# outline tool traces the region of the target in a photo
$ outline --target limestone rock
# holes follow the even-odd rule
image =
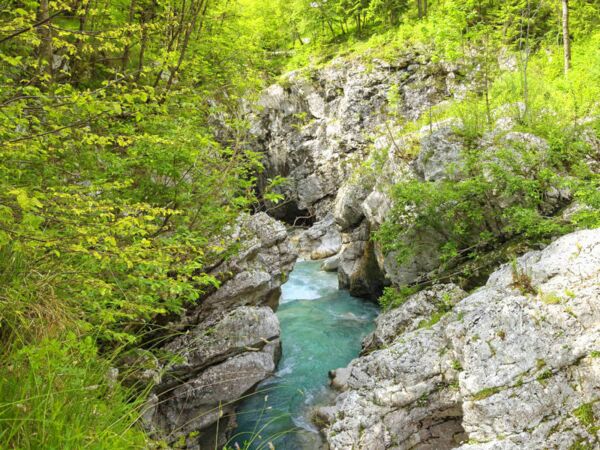
[[[348,289],[351,294],[358,297],[375,298],[380,295],[384,284],[384,275],[380,268],[376,254],[374,244],[370,239],[370,234],[368,224],[364,222],[350,234],[343,235],[344,244],[339,257],[338,270],[338,275],[339,285],[341,289]]]
[[[335,272],[339,269],[340,255],[338,254],[335,255],[330,257],[324,260],[321,265],[321,270],[328,272]]]
[[[448,309],[468,295],[464,291],[454,284],[437,285],[419,292],[408,299],[402,306],[385,312],[376,319],[376,329],[363,340],[363,353],[369,352],[392,343],[397,336],[415,330],[425,321],[429,320],[434,313]]]
[[[450,119],[443,122],[434,124],[430,127],[426,127],[421,130],[421,150],[415,162],[415,171],[424,181],[433,181],[445,179],[456,179],[460,177],[460,172],[464,142],[464,139],[457,134],[456,130],[462,126],[461,122],[454,119]]]
[[[370,192],[366,188],[360,184],[352,183],[347,183],[342,185],[337,194],[334,204],[334,214],[336,223],[339,225],[342,231],[348,231],[360,224],[364,217],[364,213],[362,209],[362,203]]]
[[[415,329],[411,319],[427,309],[417,310],[418,294],[400,307],[401,311],[380,319],[376,333],[387,346],[354,360],[348,367],[342,384],[345,391],[338,395],[334,408],[329,407],[320,416],[326,423],[324,430],[331,449],[426,449],[532,449],[546,448],[569,449],[577,443],[587,444],[590,449],[600,447],[596,428],[600,418],[600,276],[600,229],[576,232],[560,238],[543,250],[528,253],[517,260],[516,266],[505,265],[491,276],[486,285],[464,299],[436,323]],[[392,337],[396,328],[401,334]]]
[[[342,244],[342,238],[334,221],[333,215],[329,214],[322,220],[317,222],[309,229],[300,231],[293,239],[297,251],[304,259],[319,260],[335,255],[341,250]]]
[[[212,448],[223,445],[235,421],[235,402],[273,373],[280,354],[279,323],[274,311],[278,304],[280,290],[295,262],[296,255],[290,243],[284,226],[264,213],[243,217],[231,234],[231,239],[241,241],[239,254],[215,266],[211,273],[224,282],[220,288],[206,296],[177,321],[168,325],[175,337],[167,341],[162,350],[176,356],[173,362],[161,368],[162,377],[153,390],[144,415],[145,425],[157,436],[171,443],[184,438],[188,449]]]
[[[380,128],[388,118],[389,108],[394,107],[394,113],[413,120],[431,105],[436,104],[451,94],[455,85],[454,73],[457,68],[416,57],[415,52],[408,51],[394,62],[372,61],[336,59],[323,68],[313,71],[297,71],[286,75],[281,85],[274,85],[265,90],[259,102],[261,110],[254,114],[252,129],[258,147],[264,150],[266,169],[263,182],[275,175],[285,176],[289,182],[281,189],[287,201],[270,209],[274,216],[291,222],[297,216],[315,214],[318,221],[332,211],[332,203],[339,189],[354,170],[353,162],[361,160],[368,152],[374,136],[382,135]],[[360,212],[347,203],[334,206],[341,209],[344,223],[340,223],[343,229],[360,222]],[[397,86],[400,100],[397,105],[388,105],[388,92]],[[360,196],[360,191],[352,194]]]
[[[172,342],[166,349],[180,356],[182,360],[170,367],[162,382],[155,391],[160,401],[156,409],[154,420],[160,429],[170,431],[171,439],[186,436],[195,431],[203,431],[202,443],[206,444],[205,437],[212,438],[207,430],[217,423],[221,415],[234,416],[235,402],[262,380],[273,374],[280,354],[279,323],[275,314],[269,307],[240,307],[227,315],[212,327],[200,326]]]

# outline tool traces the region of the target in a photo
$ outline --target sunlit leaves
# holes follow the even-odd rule
[[[178,3],[167,0],[158,2],[124,1],[106,4],[50,2],[50,14],[58,14],[52,21],[53,73],[40,71],[40,35],[35,27],[29,28],[37,19],[38,2],[23,3],[21,8],[1,12],[0,35],[21,29],[25,31],[1,44],[0,136],[0,273],[8,277],[0,288],[0,296],[7,297],[15,310],[28,311],[22,298],[51,295],[76,316],[81,329],[96,336],[105,344],[136,341],[139,332],[158,315],[176,312],[200,298],[205,289],[216,286],[218,280],[203,271],[207,263],[226,256],[231,249],[223,235],[240,211],[256,204],[254,185],[263,157],[249,148],[246,136],[248,121],[239,115],[240,98],[260,89],[263,50],[253,37],[263,32],[252,27],[255,19],[236,3],[214,2],[206,12],[209,24],[221,23],[221,27],[200,28],[198,20],[191,36],[188,52],[183,53],[181,32],[193,23],[189,8],[182,12]],[[218,142],[207,122],[217,116],[228,135]],[[186,56],[169,91],[165,89],[166,80],[182,56]],[[275,202],[281,195],[268,193]]]

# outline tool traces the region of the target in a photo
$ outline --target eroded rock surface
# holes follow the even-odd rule
[[[405,150],[415,143],[397,140],[398,129],[390,124],[390,116],[413,120],[434,105],[461,91],[458,67],[431,61],[414,48],[391,63],[367,58],[337,59],[317,70],[303,70],[287,74],[281,82],[268,88],[260,100],[260,110],[255,114],[252,130],[258,146],[265,151],[265,179],[283,175],[289,181],[280,189],[287,199],[279,205],[273,205],[269,210],[272,215],[295,225],[308,225],[310,229],[296,236],[304,259],[322,259],[341,253],[334,261],[339,270],[340,286],[357,296],[374,297],[388,281],[402,281],[403,275],[388,277],[392,263],[385,263],[381,252],[369,239],[370,233],[382,223],[390,206],[389,196],[383,187],[413,173]],[[389,152],[385,166],[375,180],[366,181],[356,174],[357,168],[373,150]],[[439,151],[423,167],[440,177],[449,159],[456,159],[460,144],[445,145],[440,144],[443,149],[453,148],[449,157]],[[424,256],[420,255],[409,270],[409,277],[432,268]],[[439,139],[429,136],[432,148]],[[429,133],[422,132],[424,146]]]
[[[179,334],[164,346],[164,350],[176,356],[174,362],[162,369],[162,377],[152,393],[145,417],[146,424],[158,435],[170,442],[184,440],[188,449],[212,448],[225,443],[227,435],[235,423],[235,403],[256,385],[273,373],[280,356],[279,323],[274,311],[277,306],[281,288],[297,257],[283,225],[265,214],[244,217],[232,233],[232,239],[239,240],[242,247],[236,256],[222,263],[212,273],[225,280],[220,288],[202,300],[176,323],[168,325]]]
[[[320,70],[303,70],[288,74],[282,82],[267,88],[259,102],[261,109],[254,121],[253,131],[258,143],[265,151],[266,178],[278,175],[288,177],[288,183],[284,189],[287,202],[271,210],[274,216],[290,221],[301,215],[313,215],[318,221],[326,216],[340,188],[353,169],[351,162],[360,160],[366,153],[374,138],[385,133],[381,128],[391,112],[410,119],[416,118],[429,107],[450,95],[456,83],[457,68],[432,62],[414,52],[409,52],[392,63],[376,60],[336,59]],[[389,106],[388,97],[392,88],[397,90],[399,102]]]
[[[334,222],[333,214],[329,214],[308,229],[302,229],[291,231],[291,240],[299,255],[303,258],[309,260],[321,260],[338,254],[342,245],[342,237]]]
[[[376,350],[353,361],[347,368],[336,372],[335,386],[342,391],[334,406],[321,408],[317,414],[325,423],[325,435],[332,449],[530,449],[553,448],[599,448],[598,427],[600,420],[600,247],[600,229],[576,232],[560,238],[543,250],[531,252],[493,273],[486,285],[458,303],[436,323],[420,319],[444,290],[416,294],[397,310],[386,313],[378,321],[378,329],[367,341]]]

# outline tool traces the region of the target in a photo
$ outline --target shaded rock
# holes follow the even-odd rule
[[[412,235],[401,237],[405,242],[410,243],[412,253],[400,263],[398,261],[398,256],[396,252],[391,252],[385,255],[382,266],[387,278],[395,285],[399,286],[411,284],[419,279],[422,275],[426,274],[435,269],[439,266],[439,259],[440,255],[439,248],[440,243],[445,242],[445,238],[437,233],[429,232],[416,235]]]
[[[215,268],[212,273],[225,281],[216,292],[204,298],[198,307],[190,309],[176,326],[188,326],[197,324],[216,311],[223,313],[239,306],[250,305],[255,306],[266,305],[276,308],[281,286],[287,279],[287,275],[292,269],[298,255],[289,240],[285,226],[264,213],[260,213],[242,219],[236,229],[232,231],[232,240],[240,242],[241,247],[238,253]]]
[[[204,430],[213,425],[223,416],[227,417],[235,415],[235,402],[262,380],[273,374],[280,355],[279,326],[277,318],[269,307],[242,307],[233,311],[216,324],[214,328],[184,336],[171,344],[168,349],[180,353],[184,361],[169,368],[168,375],[156,391],[160,401],[153,420],[161,430],[170,430],[172,439],[190,435],[190,433]],[[199,445],[214,438],[205,431],[200,436]]]
[[[371,298],[377,298],[381,293],[385,282],[384,275],[380,268],[376,254],[374,244],[370,239],[370,234],[368,224],[364,222],[351,233],[343,235],[344,244],[339,257],[338,270],[338,275],[339,285],[341,289],[348,289],[351,294],[358,297]]]
[[[335,221],[340,227],[342,231],[348,231],[360,224],[364,217],[364,213],[361,205],[369,193],[365,186],[358,184],[348,183],[341,186],[337,194],[334,204],[334,211]]]

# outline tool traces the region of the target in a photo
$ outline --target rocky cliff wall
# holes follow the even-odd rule
[[[154,371],[155,385],[148,403],[144,419],[149,429],[158,437],[170,443],[184,443],[184,447],[189,449],[214,448],[225,443],[230,432],[235,425],[235,409],[238,400],[251,391],[261,381],[273,374],[280,356],[280,333],[279,322],[274,312],[278,305],[281,285],[285,282],[297,256],[289,241],[286,229],[282,224],[263,213],[242,217],[230,237],[232,242],[239,241],[240,249],[237,255],[214,268],[212,272],[217,278],[225,280],[217,291],[204,298],[175,322],[168,324],[165,329],[173,330],[174,337],[167,340],[161,351],[174,355],[173,362]]]
[[[416,119],[433,106],[463,92],[462,77],[457,66],[432,62],[425,56],[413,51],[399,57],[392,63],[378,60],[338,59],[319,69],[298,71],[286,75],[281,82],[268,88],[261,97],[252,129],[257,145],[265,154],[265,179],[284,175],[288,181],[281,191],[287,199],[280,205],[272,205],[268,213],[290,224],[312,226],[312,230],[295,234],[301,256],[311,259],[334,257],[327,266],[332,270],[338,270],[341,287],[349,289],[355,296],[376,297],[388,280],[381,255],[369,240],[370,232],[382,222],[389,202],[384,194],[374,191],[374,183],[356,179],[356,171],[374,151],[391,151],[386,169],[387,178],[398,179],[412,172],[408,165],[408,160],[395,140],[398,129],[390,129],[389,121],[392,116],[399,122]]]
[[[442,286],[418,293],[397,309],[384,314],[377,320],[377,330],[364,341],[367,354],[355,360],[346,368],[336,371],[333,385],[342,391],[334,406],[321,408],[319,413],[331,449],[478,449],[599,449],[600,401],[600,229],[581,231],[562,237],[541,251],[531,252],[494,272],[485,286],[468,296],[453,286]],[[451,311],[440,317],[436,313],[449,307]]]

